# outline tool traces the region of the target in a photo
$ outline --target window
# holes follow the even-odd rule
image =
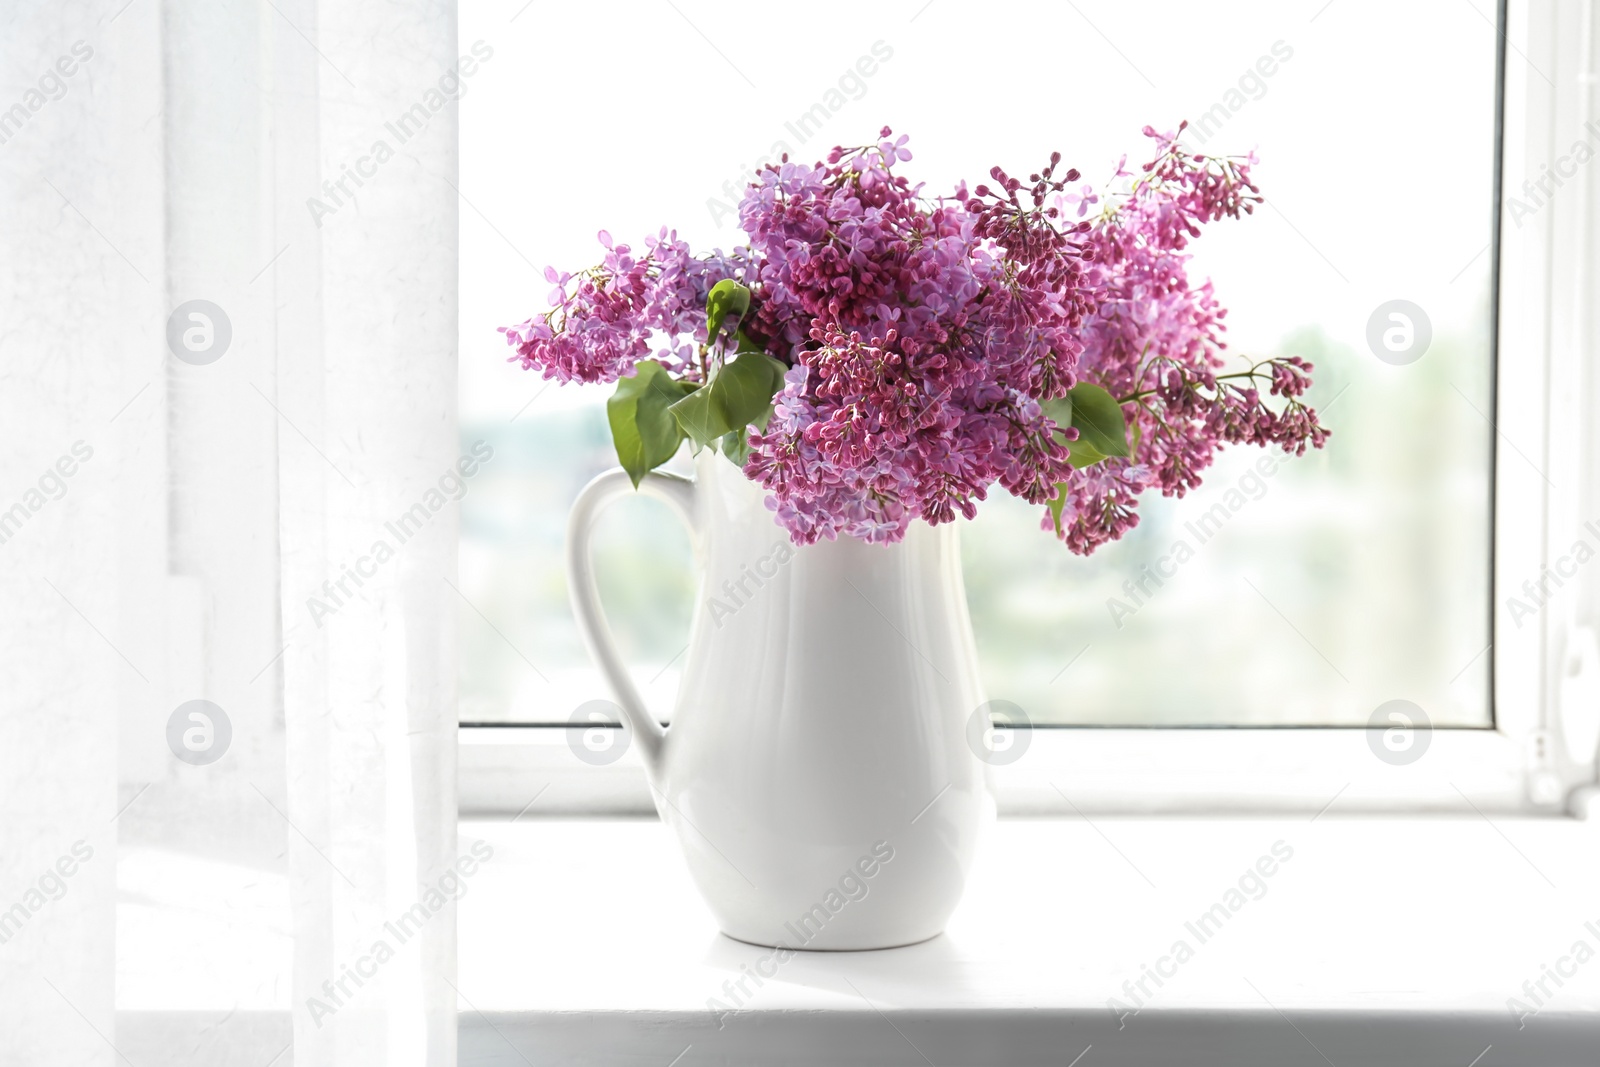
[[[1312,399],[1335,434],[1325,452],[1260,467],[1261,450],[1231,449],[1184,500],[1145,496],[1138,529],[1086,561],[1039,530],[1037,510],[998,492],[962,532],[968,594],[988,694],[1020,704],[1037,726],[1322,728],[1227,731],[1232,740],[1180,730],[1144,730],[1126,764],[1092,757],[1126,730],[1070,731],[1072,749],[1111,780],[1136,764],[1254,766],[1268,749],[1280,781],[1253,778],[1244,793],[1312,791],[1296,768],[1318,766],[1331,794],[1342,778],[1327,753],[1367,749],[1364,728],[1381,705],[1400,698],[1424,710],[1441,752],[1463,745],[1495,756],[1461,756],[1513,797],[1541,737],[1530,659],[1497,679],[1511,648],[1496,643],[1495,579],[1539,577],[1544,548],[1505,501],[1549,483],[1540,446],[1549,427],[1531,395],[1496,395],[1497,282],[1528,250],[1499,248],[1501,145],[1517,168],[1549,75],[1531,55],[1543,30],[1521,11],[1438,1],[1396,6],[1361,0],[1292,5],[1233,0],[1136,8],[1104,3],[1049,6],[989,18],[937,2],[793,22],[754,8],[729,21],[709,7],[661,5],[622,23],[590,10],[541,11],[537,29],[508,3],[463,11],[461,40],[490,39],[509,61],[489,64],[462,106],[461,422],[465,444],[484,439],[496,449],[462,504],[462,720],[470,723],[556,724],[605,688],[580,647],[567,605],[561,554],[566,508],[581,485],[613,462],[602,406],[610,387],[556,387],[506,365],[496,329],[544,308],[543,265],[587,266],[599,227],[636,241],[666,223],[699,248],[740,243],[733,203],[749,169],[784,149],[805,160],[871,137],[884,122],[913,138],[911,172],[935,194],[998,163],[1022,172],[1057,148],[1099,189],[1125,151],[1134,165],[1145,151],[1140,126],[1190,120],[1187,142],[1214,153],[1260,152],[1255,176],[1267,200],[1249,220],[1215,223],[1197,244],[1193,272],[1213,278],[1236,355],[1302,354],[1318,365]],[[694,597],[687,537],[656,503],[640,499],[612,509],[597,555],[604,601],[647,700],[668,718]],[[999,120],[981,102],[990,90],[948,76],[956,41],[964,51],[1003,58],[1003,75],[975,76],[1021,102]],[[1522,346],[1508,357],[1526,386],[1535,358]],[[1523,685],[1512,707],[1496,706],[1509,681]],[[1040,730],[1040,751],[1069,743]]]

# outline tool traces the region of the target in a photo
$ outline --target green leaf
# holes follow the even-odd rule
[[[730,432],[720,439],[721,452],[734,464],[742,468],[747,460],[751,450],[749,444],[749,432],[752,427],[759,431],[764,431],[773,412],[771,403],[747,426]]]
[[[1071,393],[1065,397],[1040,402],[1041,410],[1058,426],[1059,441],[1067,447],[1069,454],[1069,462],[1076,468],[1085,468],[1106,459],[1106,453],[1097,448],[1080,427],[1078,439],[1069,441],[1062,429],[1071,426],[1076,410]],[[1052,504],[1052,511],[1059,527],[1059,504]],[[1094,386],[1088,386],[1092,389],[1099,389]]]
[[[1081,469],[1099,463],[1107,457],[1086,440],[1081,438],[1068,443],[1069,455],[1069,461],[1074,468]]]
[[[770,407],[773,396],[782,383],[785,368],[781,362],[761,351],[745,351],[724,366],[712,384],[713,402],[720,404],[727,423],[730,427],[742,427],[753,421]]]
[[[719,407],[713,403],[711,387],[703,387],[671,405],[669,410],[684,434],[694,443],[697,449],[704,447],[733,429],[722,416]]]
[[[688,384],[672,379],[665,367],[651,359],[637,363],[635,376],[619,379],[616,391],[607,401],[607,416],[619,462],[637,488],[645,473],[670,459],[683,439],[678,422],[671,412],[671,406],[681,399]]]
[[[1067,499],[1068,483],[1057,483],[1056,488],[1057,494],[1055,498],[1046,502],[1053,520],[1055,531],[1058,536],[1061,532],[1061,516]]]
[[[1040,402],[1040,406],[1044,414],[1049,418],[1059,427],[1065,428],[1072,425],[1072,399],[1070,395]]]
[[[745,351],[722,367],[710,384],[673,405],[671,410],[686,435],[700,448],[731,432],[740,431],[750,423],[763,422],[771,409],[773,396],[781,385],[786,368],[781,362],[761,351]]]
[[[748,427],[740,430],[732,431],[719,439],[721,451],[734,465],[742,468],[750,453]]]
[[[736,320],[741,319],[748,310],[750,302],[750,290],[732,279],[725,279],[715,284],[709,293],[706,304],[707,318],[707,346],[714,345],[727,319],[731,316]]]
[[[1079,431],[1079,440],[1073,443],[1074,466],[1085,466],[1099,459],[1078,463],[1077,444],[1088,444],[1102,458],[1110,456],[1127,457],[1132,453],[1128,443],[1126,423],[1120,404],[1103,388],[1088,382],[1081,382],[1068,393],[1071,400],[1071,425]]]

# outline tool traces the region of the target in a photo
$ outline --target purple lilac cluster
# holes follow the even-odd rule
[[[983,188],[929,204],[892,167],[910,156],[902,139],[854,149],[835,149],[826,164],[769,167],[742,203],[741,218],[757,266],[755,324],[760,333],[789,343],[790,371],[765,431],[753,436],[746,473],[769,491],[779,520],[802,543],[844,534],[872,541],[898,541],[914,517],[937,523],[972,515],[992,484],[1043,505],[1071,472],[1066,451],[1039,410],[1038,401],[1060,396],[1076,382],[1080,329],[1092,306],[1084,263],[1070,235],[1049,224],[1043,199],[1079,176],[1051,177],[1059,156],[1019,200],[1020,182],[996,171],[997,192]]]
[[[1132,457],[1108,459],[1071,475],[1058,530],[1073,551],[1086,554],[1138,524],[1134,505],[1141,490],[1157,485],[1166,496],[1180,496],[1196,486],[1222,444],[1278,445],[1294,455],[1323,445],[1329,433],[1300,398],[1311,383],[1312,364],[1295,356],[1264,361],[1235,373],[1224,373],[1223,310],[1209,281],[1193,286],[1187,276],[1188,244],[1205,223],[1250,213],[1261,198],[1248,173],[1254,155],[1243,160],[1188,154],[1177,140],[1187,123],[1171,134],[1143,129],[1157,143],[1157,157],[1132,176],[1119,164],[1117,179],[1134,178],[1127,196],[1102,214],[1085,236],[1093,262],[1094,311],[1084,324],[1080,372],[1121,399],[1134,445]],[[1266,404],[1265,396],[1282,398],[1281,411]],[[1044,527],[1057,529],[1055,518],[1045,515]],[[1057,205],[1064,213],[1068,198],[1058,198]]]
[[[1205,222],[1249,212],[1258,199],[1245,161],[1191,156],[1173,134],[1155,134],[1157,154],[1123,193],[1085,219],[1100,199],[1071,169],[1058,176],[1059,152],[1025,183],[994,167],[989,184],[930,201],[893,168],[912,154],[885,127],[877,144],[833,150],[825,164],[782,163],[763,169],[739,208],[749,246],[699,259],[664,228],[639,256],[602,233],[605,262],[577,277],[549,270],[552,311],[504,331],[523,365],[564,381],[613,381],[649,357],[689,381],[704,380],[705,296],[720,279],[732,278],[751,290],[740,333],[788,367],[764,430],[750,430],[746,475],[769,491],[768,504],[799,544],[842,534],[874,542],[898,541],[915,517],[935,524],[973,515],[993,483],[1039,506],[1055,503],[1043,523],[1084,555],[1137,524],[1136,497],[1151,485],[1175,496],[1194,486],[1222,443],[1277,444],[1297,454],[1327,435],[1301,400],[1312,366],[1295,358],[1267,361],[1237,374],[1222,374],[1222,317],[1209,283],[1193,287],[1186,276],[1187,244]],[[1134,444],[1131,455],[1075,468],[1067,451],[1076,431],[1056,426],[1041,409],[1082,381],[1102,386],[1121,402]],[[1265,404],[1259,385],[1285,402],[1280,412]]]
[[[601,264],[575,275],[546,266],[545,279],[553,286],[548,295],[551,310],[516,326],[500,328],[524,369],[538,369],[547,380],[607,383],[629,375],[640,360],[654,358],[672,371],[693,378],[699,371],[694,359],[696,344],[706,341],[704,306],[711,287],[724,278],[741,279],[746,267],[739,255],[696,257],[675,232],[663,227],[657,235],[645,237],[643,254],[636,254],[628,244],[616,244],[604,229],[597,235],[606,252]]]

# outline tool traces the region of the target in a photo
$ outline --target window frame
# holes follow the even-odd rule
[[[1511,813],[1547,816],[1580,810],[1595,781],[1594,735],[1600,727],[1600,670],[1594,606],[1600,597],[1600,574],[1579,570],[1572,587],[1526,625],[1515,626],[1504,599],[1563,555],[1585,516],[1600,519],[1600,455],[1585,459],[1585,411],[1596,407],[1600,330],[1582,295],[1600,283],[1600,201],[1600,162],[1584,167],[1532,219],[1512,220],[1508,208],[1525,177],[1535,177],[1600,116],[1581,88],[1595,67],[1600,0],[1564,4],[1499,0],[1496,222],[1488,254],[1494,257],[1493,517],[1490,644],[1492,728],[1435,728],[1423,759],[1398,767],[1373,757],[1365,727],[1033,727],[1024,759],[991,769],[991,782],[1002,815],[1217,813]],[[567,748],[565,727],[473,724],[460,729],[460,789],[463,814],[653,815],[655,807],[636,751],[603,768],[580,763]]]

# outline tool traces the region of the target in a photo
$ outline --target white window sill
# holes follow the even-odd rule
[[[1530,762],[1528,738],[1516,730],[1435,729],[1424,762],[1397,765],[1375,758],[1368,730],[1328,728],[1152,729],[1072,728],[1031,730],[1024,758],[1013,764],[990,767],[991,783],[1002,816],[1076,815],[1208,816],[1317,814],[1336,800],[1339,814],[1426,814],[1553,815],[1577,809],[1594,778],[1593,760],[1574,761],[1557,775],[1550,761]],[[511,817],[530,811],[544,817],[563,815],[654,816],[654,806],[638,748],[630,747],[613,763],[594,767],[575,758],[569,747],[579,741],[562,727],[463,728],[460,737],[460,809],[464,817]]]
[[[721,937],[687,877],[668,829],[650,820],[471,822],[462,831],[496,848],[460,907],[461,1062],[482,1065],[532,1062],[675,1063],[1069,1064],[1088,1046],[1081,1065],[1448,1064],[1452,1067],[1589,1063],[1600,1044],[1600,956],[1580,966],[1521,1029],[1506,1005],[1583,940],[1600,953],[1600,825],[1568,819],[1322,818],[1009,820],[997,824],[947,934],[920,946],[872,953],[801,953],[741,999],[741,1010],[718,1016],[708,1002],[735,1003],[727,984],[768,952]],[[1294,855],[1203,944],[1188,927],[1280,840]],[[1182,939],[1195,951],[1119,1026],[1107,1000],[1135,1003],[1126,988]]]
[[[655,1065],[812,1063],[938,1065],[1070,1064],[1091,1045],[1077,1067],[1125,1065],[1494,1067],[1592,1064],[1600,1042],[1600,955],[1580,966],[1521,1029],[1506,1006],[1582,941],[1600,951],[1600,820],[1462,816],[1359,818],[1330,813],[1317,817],[1155,819],[1130,817],[1001,820],[983,848],[966,897],[944,936],[918,946],[875,953],[799,954],[720,1018],[707,1001],[735,1002],[724,985],[768,953],[721,937],[688,879],[669,829],[649,819],[464,821],[461,837],[495,847],[459,904],[460,1063],[481,1067],[555,1063]],[[126,850],[120,860],[118,1045],[134,1062],[207,1063],[212,1051],[250,1046],[265,1063],[289,1041],[291,942],[283,877],[149,850]],[[1294,853],[1203,945],[1188,928],[1279,840]],[[1167,953],[1180,938],[1195,951],[1120,1027],[1106,1005]]]

